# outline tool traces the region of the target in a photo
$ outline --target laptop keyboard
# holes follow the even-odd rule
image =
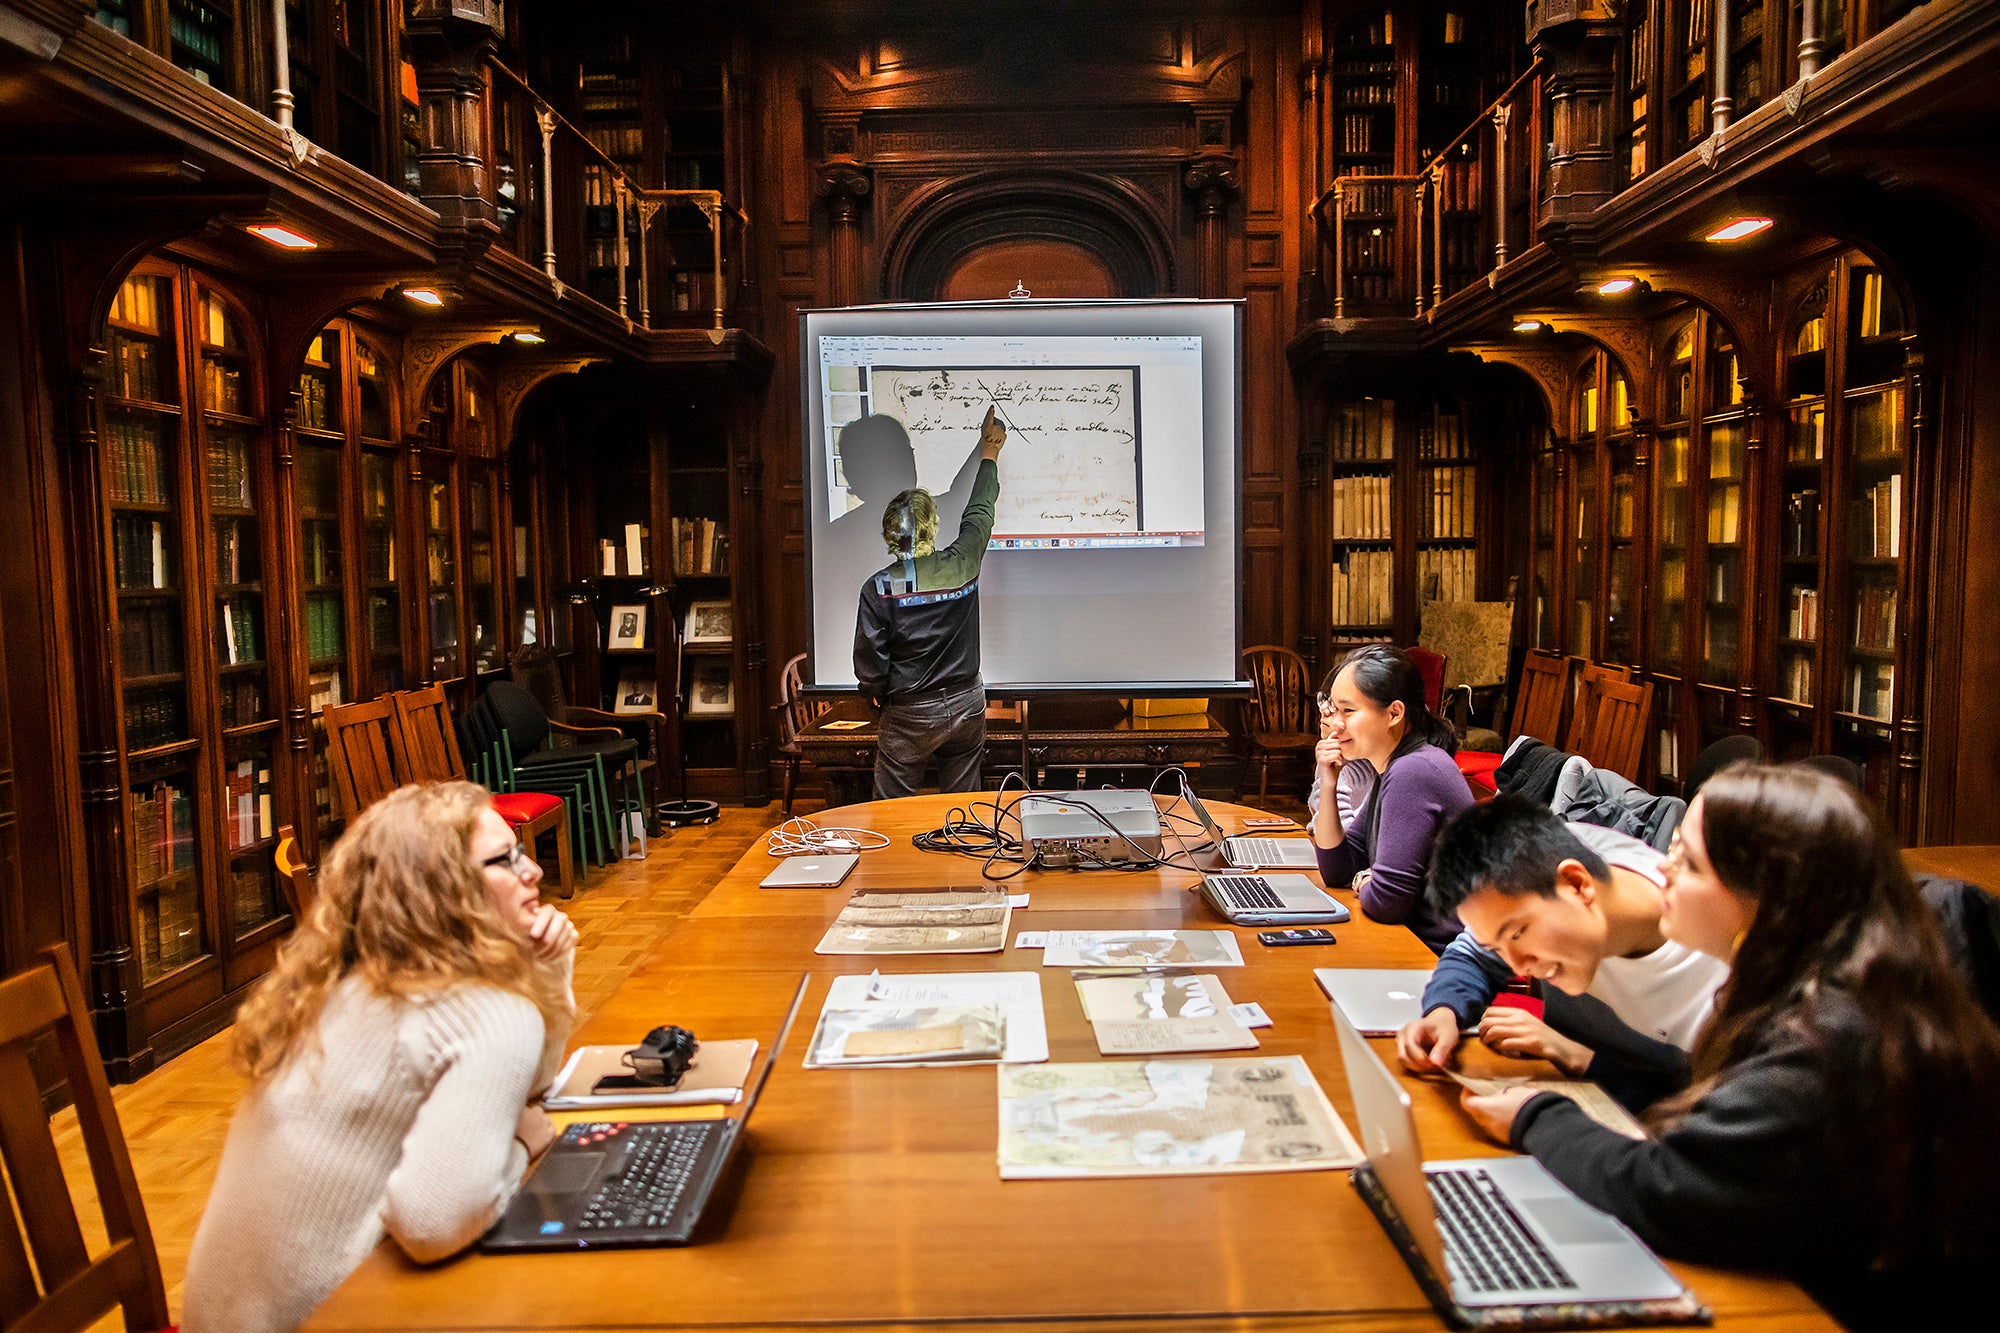
[[[564,1132],[565,1139],[587,1146],[621,1141],[626,1156],[617,1174],[605,1178],[581,1207],[577,1228],[598,1231],[659,1226],[671,1221],[690,1182],[696,1164],[724,1121],[576,1124]]]
[[[1304,840],[1295,838],[1287,839],[1239,836],[1232,842],[1232,848],[1237,858],[1261,865],[1289,864],[1286,845],[1299,846]]]
[[[1519,1217],[1485,1170],[1426,1170],[1426,1177],[1449,1258],[1456,1276],[1480,1292],[1574,1289],[1576,1284]]]
[[[1242,875],[1222,875],[1210,877],[1210,882],[1218,893],[1234,908],[1240,910],[1267,910],[1282,909],[1285,904],[1261,877]]]

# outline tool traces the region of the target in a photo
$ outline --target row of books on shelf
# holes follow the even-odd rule
[[[617,201],[616,177],[605,167],[591,167],[586,170],[583,188],[583,203],[586,208],[615,208]]]
[[[676,573],[683,575],[716,575],[729,573],[728,535],[721,523],[711,518],[674,518],[672,522]]]
[[[1477,552],[1470,548],[1453,549],[1421,549],[1418,554],[1418,592],[1420,601],[1470,602],[1476,599]]]
[[[1857,584],[1854,591],[1854,645],[1858,648],[1892,653],[1896,647],[1897,627],[1897,590],[1893,584],[1865,582]]]
[[[210,506],[222,509],[250,509],[254,507],[254,490],[249,438],[236,432],[213,432],[207,446],[207,489]]]
[[[1786,603],[1786,637],[1796,640],[1817,641],[1820,633],[1821,592],[1815,588],[1792,587],[1787,590]]]
[[[1857,558],[1901,558],[1901,501],[1902,479],[1900,474],[1894,474],[1866,488],[1854,505],[1853,524],[1853,542]]]
[[[1850,665],[1848,701],[1850,711],[1858,715],[1886,720],[1892,716],[1894,688],[1894,666],[1888,663],[1863,662]]]
[[[242,369],[212,356],[205,356],[202,363],[203,401],[208,410],[237,415],[246,414],[247,408],[244,390],[244,373]]]
[[[586,240],[586,266],[595,269],[615,269],[619,262],[618,238],[615,233],[607,235],[593,235]],[[636,270],[636,264],[631,267]]]
[[[1462,216],[1445,220],[1438,236],[1442,244],[1437,260],[1448,275],[1483,269],[1489,260],[1491,253],[1479,231],[1477,218]]]
[[[221,724],[226,728],[245,726],[266,720],[268,715],[265,704],[264,674],[260,672],[240,672],[223,676],[218,683],[218,696]]]
[[[635,121],[593,125],[586,127],[586,136],[606,157],[632,159],[640,157],[644,150],[643,126]]]
[[[1378,128],[1386,134],[1393,128],[1384,124],[1375,112],[1350,112],[1342,115],[1340,129],[1341,153],[1364,154],[1392,151],[1392,144],[1377,145]],[[1378,92],[1377,86],[1372,85],[1359,85],[1355,91]]]
[[[1348,270],[1348,280],[1357,297],[1362,296],[1361,284],[1371,270],[1378,271],[1373,275],[1383,280],[1383,295],[1387,294],[1388,272],[1397,261],[1397,249],[1393,228],[1379,226],[1365,229],[1358,227],[1348,228],[1343,237],[1343,260]]]
[[[646,525],[635,523],[623,524],[620,540],[600,539],[599,544],[600,573],[605,576],[641,577],[649,572],[650,530]]]
[[[1469,457],[1471,453],[1460,412],[1434,403],[1428,414],[1419,416],[1416,425],[1418,459],[1423,460],[1448,460]]]
[[[163,590],[172,586],[171,570],[166,550],[167,532],[165,520],[121,513],[113,518],[114,575],[117,588],[121,590]]]
[[[1378,461],[1393,459],[1396,413],[1394,399],[1365,399],[1340,403],[1334,416],[1330,454],[1334,461]]]
[[[1331,72],[1340,85],[1334,97],[1335,103],[1348,105],[1378,103],[1393,104],[1396,69],[1394,60],[1360,59],[1343,59],[1334,63]]]
[[[1803,488],[1787,493],[1781,521],[1781,547],[1783,555],[1791,557],[1814,557],[1818,554],[1820,502],[1820,494],[1817,488]]]
[[[1738,628],[1734,620],[1709,617],[1704,621],[1704,638],[1703,659],[1708,665],[1733,668],[1738,659]]]
[[[173,673],[182,670],[182,650],[179,608],[170,603],[157,601],[123,604],[119,611],[121,667],[127,678]]]
[[[1810,703],[1813,697],[1813,664],[1809,654],[1801,652],[1784,658],[1781,663],[1778,693],[1780,697],[1802,703]]]
[[[1707,540],[1712,544],[1733,544],[1741,541],[1742,499],[1742,486],[1737,483],[1712,488],[1708,497],[1708,511]]]
[[[220,598],[217,628],[218,656],[225,665],[238,665],[261,661],[263,656],[259,622],[261,597],[255,593],[239,593]]]
[[[238,932],[275,917],[279,911],[272,892],[271,868],[260,863],[240,867],[232,872],[230,879],[230,902],[233,922]]]
[[[112,503],[163,504],[167,501],[162,432],[157,420],[122,413],[107,414],[103,429],[106,481]]]
[[[344,654],[344,628],[342,603],[339,595],[315,594],[306,598],[307,653],[309,660],[318,661],[339,657]]]
[[[274,836],[272,779],[268,761],[260,757],[240,759],[231,766],[226,781],[225,830],[229,851],[240,851],[270,839]]]
[[[1481,207],[1481,186],[1482,180],[1479,161],[1455,157],[1440,164],[1435,177],[1436,206],[1446,211],[1474,211]]]
[[[1394,614],[1394,552],[1385,550],[1349,550],[1333,564],[1330,580],[1330,618],[1333,625],[1376,625],[1389,623]]]
[[[1430,502],[1425,535],[1434,538],[1471,538],[1475,536],[1475,470],[1472,466],[1435,468],[1430,471]]]
[[[143,789],[128,791],[128,823],[131,833],[133,886],[140,891],[170,875],[194,868],[194,848],[191,803],[186,792],[178,784],[162,781]]]
[[[302,525],[303,558],[305,583],[310,587],[336,583],[340,580],[339,537],[338,527],[333,520],[307,520]]]
[[[1613,541],[1628,541],[1633,537],[1635,528],[1636,502],[1634,488],[1629,474],[1613,474],[1610,501],[1610,535]]]
[[[148,402],[166,402],[164,365],[167,355],[160,345],[146,340],[120,336],[112,338],[111,361],[107,383],[112,394],[118,397]]]
[[[1331,482],[1331,533],[1337,539],[1377,540],[1392,536],[1392,479],[1386,475],[1339,477]]]
[[[135,930],[140,956],[142,978],[148,982],[168,971],[193,961],[202,954],[199,886],[191,878],[164,886],[142,902]]]
[[[309,370],[301,373],[299,380],[299,402],[297,410],[297,421],[299,426],[315,430],[330,431],[339,429],[338,413],[333,397],[337,391],[337,380],[330,374],[316,374]]]
[[[1339,41],[1341,46],[1388,46],[1394,43],[1394,25],[1392,12],[1385,7],[1378,15],[1365,22],[1350,23],[1342,28]]]
[[[148,749],[183,739],[187,731],[182,690],[179,684],[131,689],[126,692],[124,711],[127,749],[133,751]]]
[[[132,277],[122,283],[107,312],[110,319],[134,327],[156,332],[160,329],[160,316],[158,296],[158,280],[150,277]]]
[[[342,674],[336,669],[311,673],[308,677],[309,716],[317,717],[325,708],[341,706],[344,702]]]
[[[1742,564],[1739,552],[1722,552],[1715,555],[1709,564],[1707,593],[1709,602],[1714,606],[1732,608],[1740,605],[1742,594],[1741,580]]]

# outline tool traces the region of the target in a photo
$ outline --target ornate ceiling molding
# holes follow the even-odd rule
[[[600,356],[542,357],[511,360],[500,369],[496,377],[495,393],[497,417],[503,432],[503,439],[511,437],[518,408],[532,391],[550,379],[577,371],[589,365],[606,363],[608,358]]]

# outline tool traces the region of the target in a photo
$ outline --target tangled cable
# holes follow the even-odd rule
[[[847,827],[820,827],[807,817],[793,816],[766,834],[768,853],[774,857],[874,850],[890,846],[891,839],[877,830]]]

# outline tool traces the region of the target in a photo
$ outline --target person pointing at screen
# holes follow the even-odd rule
[[[938,762],[940,791],[977,791],[985,734],[985,695],[980,673],[979,574],[993,526],[1000,487],[997,460],[1007,434],[990,405],[980,426],[979,465],[955,541],[937,550],[938,512],[932,494],[921,488],[905,489],[883,508],[882,535],[892,562],[869,577],[860,590],[853,663],[860,691],[880,712],[872,796],[878,800],[913,795],[931,758]]]

